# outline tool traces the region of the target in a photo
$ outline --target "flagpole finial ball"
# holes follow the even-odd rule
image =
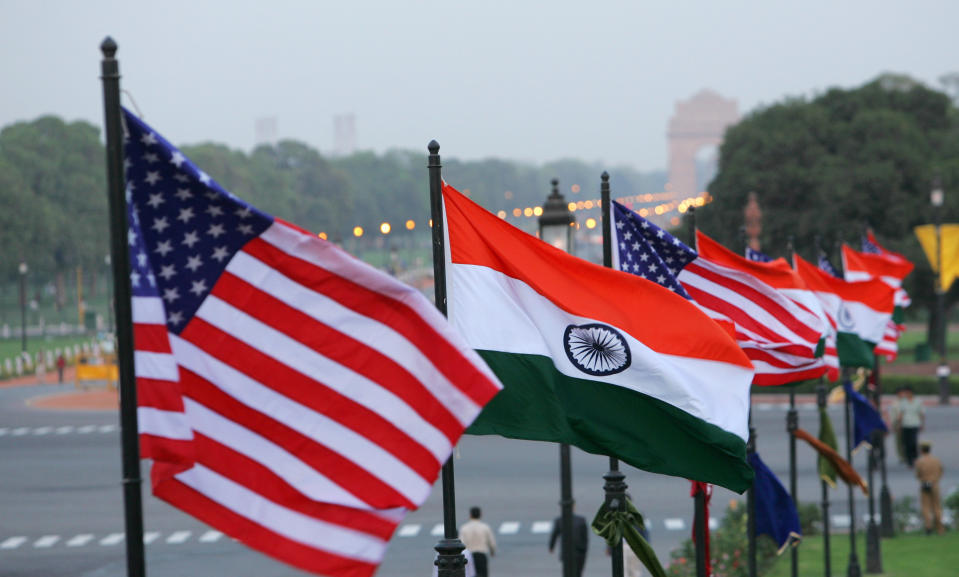
[[[436,154],[440,151],[440,146],[438,142],[434,139],[429,142],[428,147],[430,154]]]
[[[102,42],[100,47],[103,54],[106,58],[112,58],[114,57],[118,47],[116,42],[108,35]]]
[[[601,175],[601,180],[605,182],[609,180],[609,175],[607,171],[604,171]]]

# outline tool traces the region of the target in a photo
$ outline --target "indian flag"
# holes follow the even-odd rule
[[[753,474],[745,458],[750,383],[754,369],[729,334],[687,300],[648,280],[580,260],[523,232],[484,210],[449,186],[444,186],[447,300],[449,320],[506,386],[485,408],[468,432],[514,438],[569,443],[591,453],[613,456],[640,469],[714,483],[741,492],[749,486]]]
[[[850,283],[832,276],[796,255],[795,260],[797,271],[807,285],[820,300],[835,332],[836,347],[841,367],[872,367],[874,362],[873,350],[883,337],[893,312],[895,289],[879,278]]]

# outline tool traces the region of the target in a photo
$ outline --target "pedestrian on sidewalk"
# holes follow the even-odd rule
[[[490,557],[495,555],[496,547],[495,537],[489,525],[480,520],[481,516],[481,509],[477,505],[470,508],[470,519],[460,527],[461,538],[468,551],[472,553],[472,557],[474,561],[476,570],[476,577],[488,577],[489,573],[488,566]]]
[[[918,456],[918,437],[924,426],[925,411],[921,400],[915,397],[912,387],[907,385],[903,389],[903,395],[899,403],[899,424],[902,431],[904,448],[907,466],[912,468]]]
[[[923,441],[920,445],[922,455],[915,461],[915,470],[916,476],[920,483],[920,500],[921,512],[927,534],[931,534],[934,530],[940,534],[944,532],[942,521],[942,509],[939,482],[943,474],[943,466],[941,460],[931,454],[931,441]]]
[[[45,382],[46,365],[43,351],[42,350],[37,353],[35,362],[37,379],[39,384],[44,384]]]
[[[64,379],[64,371],[66,363],[65,358],[62,352],[58,356],[56,360],[56,366],[58,374],[58,382],[63,385]]]
[[[573,533],[572,538],[573,550],[574,574],[578,577],[582,576],[589,543],[589,532],[585,518],[581,515],[573,514]],[[557,517],[554,521],[551,535],[549,541],[549,550],[551,554],[554,550],[555,544],[561,535],[561,517]],[[560,538],[560,562],[564,557],[562,550],[562,541]]]

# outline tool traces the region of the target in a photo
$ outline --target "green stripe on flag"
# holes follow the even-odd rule
[[[544,356],[486,351],[477,351],[506,386],[485,408],[467,432],[479,435],[493,434],[511,438],[568,443],[590,453],[612,456],[640,469],[716,484],[741,492],[749,487],[753,474],[745,458],[745,443],[740,437],[694,416],[665,402],[621,386],[567,376],[557,371],[550,358]]]
[[[873,351],[875,344],[863,340],[854,333],[837,332],[837,351],[841,367],[863,367],[872,368],[875,362]]]

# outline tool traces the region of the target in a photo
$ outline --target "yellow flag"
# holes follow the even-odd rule
[[[941,228],[941,252],[942,272],[940,276],[941,291],[947,291],[955,278],[959,275],[959,224],[943,224]],[[937,244],[935,226],[930,224],[915,227],[915,232],[934,272],[938,272]]]

